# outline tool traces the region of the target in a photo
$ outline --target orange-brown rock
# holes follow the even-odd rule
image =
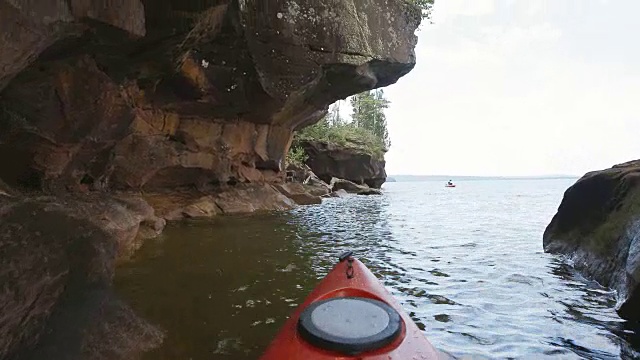
[[[158,216],[170,221],[181,220],[187,218],[208,218],[220,215],[229,215],[268,211],[288,210],[296,206],[295,198],[289,197],[286,192],[279,191],[279,187],[268,184],[242,184],[232,187],[228,186],[223,190],[210,193],[195,191],[144,193],[143,198],[155,208]]]
[[[282,210],[290,209],[295,207],[296,203],[291,199],[279,192],[271,185],[267,184],[260,186],[237,186],[232,188],[217,195],[215,202],[224,214],[234,214],[249,213],[257,211]]]
[[[23,2],[0,0],[0,28],[6,35],[0,39],[0,157],[0,177],[12,186],[59,191],[109,190],[114,188],[154,190],[186,186],[204,189],[227,183],[282,181],[283,162],[294,129],[316,122],[333,101],[367,89],[389,85],[414,67],[415,30],[420,20],[420,12],[406,2],[337,0],[283,2],[267,1],[250,6],[241,1],[193,2],[122,0],[114,2],[77,0],[56,0],[49,2]]]
[[[291,142],[292,131],[320,120],[330,103],[362,91],[392,84],[415,66],[415,31],[421,19],[420,11],[405,1],[371,0],[272,0],[252,2],[236,0],[203,1],[187,0],[66,0],[32,1],[0,0],[0,178],[7,186],[0,187],[0,302],[5,307],[0,325],[0,358],[18,354],[25,358],[128,359],[159,343],[162,334],[141,320],[111,294],[109,288],[115,262],[138,248],[141,238],[159,233],[167,219],[289,208],[296,204],[271,185],[284,182],[283,162]],[[159,194],[184,199],[184,206],[157,206],[159,218],[144,201],[123,194],[134,192]],[[39,191],[56,197],[24,197]]]

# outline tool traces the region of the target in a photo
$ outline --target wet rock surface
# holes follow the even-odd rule
[[[332,178],[330,184],[331,187],[334,192],[337,191],[342,190],[349,193],[360,195],[380,195],[382,194],[381,190],[369,187],[365,185],[359,185],[347,180],[335,178]]]
[[[149,216],[123,202],[106,197],[70,197],[0,198],[0,283],[4,284],[0,292],[0,303],[4,304],[0,326],[0,357],[14,359],[74,359],[97,358],[126,359],[159,344],[163,336],[162,332],[138,317],[111,293],[110,286],[117,259],[126,257],[136,245],[137,229]]]
[[[360,185],[365,185],[369,187],[379,189],[386,180],[385,163],[384,159],[379,159],[372,155],[361,150],[324,142],[312,141],[302,141],[300,144],[304,149],[308,157],[306,163],[320,179],[329,183],[333,177],[347,180]]]
[[[329,191],[314,177],[298,189],[285,183],[284,161],[294,130],[314,123],[324,115],[329,104],[353,94],[394,83],[415,66],[416,29],[420,21],[420,11],[403,1],[371,0],[271,1],[251,3],[233,0],[212,1],[80,0],[26,1],[0,0],[0,164],[0,281],[3,285],[0,302],[5,305],[0,323],[0,358],[131,359],[162,342],[162,332],[138,318],[110,292],[110,284],[116,262],[123,261],[147,238],[161,233],[166,221],[259,211],[289,209],[297,204],[284,191],[300,203],[310,203]]]
[[[229,182],[272,182],[279,178],[294,129],[317,122],[331,102],[355,93],[393,83],[414,68],[415,30],[420,20],[419,11],[404,2],[378,0],[269,1],[251,6],[236,1],[175,3],[165,0],[150,2],[120,0],[120,7],[104,7],[102,2],[59,0],[47,4],[1,0],[3,25],[9,33],[2,38],[0,62],[8,64],[0,69],[0,159],[12,165],[0,169],[0,177],[10,184],[50,190],[158,189],[179,186],[207,187]]]
[[[574,267],[588,277],[616,290],[618,294],[617,312],[623,318],[635,321],[640,320],[640,236],[640,161],[633,161],[617,165],[609,169],[587,173],[567,190],[556,214],[546,229],[544,235],[544,248],[546,252],[565,254],[572,261]]]
[[[305,185],[298,183],[287,183],[285,184],[279,184],[275,187],[283,194],[294,201],[299,205],[307,205],[318,204],[322,203],[321,196],[329,193],[327,192],[320,195],[316,195],[312,194],[313,189],[308,189]],[[322,187],[320,190],[324,190]]]

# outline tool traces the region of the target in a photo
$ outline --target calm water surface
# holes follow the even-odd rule
[[[456,189],[445,189],[441,182],[385,183],[385,196],[326,200],[322,205],[303,207],[286,213],[241,217],[227,217],[169,227],[160,239],[147,242],[132,261],[118,269],[116,287],[141,315],[164,328],[169,334],[163,347],[147,355],[147,359],[257,359],[292,310],[332,267],[339,252],[350,248],[375,272],[438,349],[461,358],[514,358],[603,359],[638,358],[640,342],[630,326],[616,315],[614,294],[574,273],[560,258],[542,252],[542,233],[555,212],[564,191],[575,179],[555,180],[507,180],[458,182]]]

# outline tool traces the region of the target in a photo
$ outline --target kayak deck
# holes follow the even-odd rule
[[[341,260],[296,309],[285,323],[260,359],[264,360],[305,359],[386,359],[439,359],[439,353],[430,343],[411,319],[403,310],[400,305],[363,263],[351,256]],[[340,351],[339,339],[332,343],[331,337],[320,329],[312,329],[317,333],[315,345],[312,345],[314,334],[308,334],[309,315],[313,317],[320,314],[308,315],[314,310],[323,306],[323,302],[329,302],[332,298],[346,303],[352,299],[363,302],[352,308],[351,314],[333,315],[336,320],[332,322],[330,316],[324,321],[330,323],[324,325],[328,331],[342,332],[339,328],[342,318],[351,316],[353,321],[346,319],[347,322],[359,322],[357,312],[367,310],[365,303],[370,303],[371,311],[376,312],[375,308],[385,308],[389,317],[377,314],[374,318],[378,320],[383,317],[393,323],[395,314],[399,315],[397,327],[393,324],[379,332],[386,332],[385,336],[380,335],[375,347],[370,350],[359,350],[350,343],[349,351]],[[365,323],[363,332],[369,331],[377,325],[373,323]],[[349,338],[355,339],[357,335],[343,334],[343,340],[349,343]],[[323,333],[331,339],[318,339]],[[322,311],[332,311],[329,307]],[[367,339],[372,340],[371,335]]]

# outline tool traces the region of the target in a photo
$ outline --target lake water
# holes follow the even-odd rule
[[[169,226],[160,238],[146,243],[131,262],[117,270],[116,288],[140,315],[166,329],[168,336],[163,347],[146,355],[146,359],[256,359],[272,339],[290,312],[331,268],[340,252],[350,248],[378,276],[437,348],[459,358],[604,359],[632,358],[640,356],[640,340],[629,324],[616,316],[614,294],[577,275],[560,257],[543,253],[542,233],[559,205],[564,191],[575,179],[548,180],[482,180],[457,182],[458,187],[446,189],[441,182],[401,182],[384,184],[384,196],[327,199],[322,205],[302,207],[289,212],[241,217],[221,217],[205,222],[195,222]]]

